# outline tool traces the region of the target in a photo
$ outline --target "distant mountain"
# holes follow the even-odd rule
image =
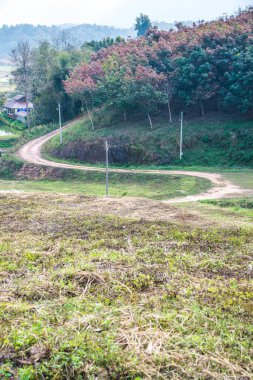
[[[32,46],[36,46],[40,40],[45,40],[54,41],[62,31],[66,31],[78,45],[94,40],[101,40],[107,37],[115,38],[118,36],[125,38],[137,36],[134,28],[125,29],[108,26],[105,26],[93,24],[83,24],[79,25],[73,24],[64,24],[56,26],[46,26],[40,25],[36,26],[29,24],[17,24],[19,25],[11,26],[3,25],[0,29],[0,60],[4,60],[8,59],[9,52],[16,47],[17,43],[20,41],[28,40]],[[154,22],[153,24],[158,26],[159,29],[168,30],[175,27],[175,24],[163,22]]]
[[[3,57],[7,56],[11,50],[15,48],[18,42],[24,40],[30,40],[31,45],[35,46],[40,40],[47,40],[51,38],[51,36],[57,33],[57,27],[38,26],[34,26],[29,24],[18,24],[20,25],[11,26],[3,25],[0,29],[0,56]]]
[[[83,24],[75,26],[68,27],[67,31],[72,35],[74,39],[78,41],[80,44],[94,40],[101,40],[107,37],[115,38],[119,36],[124,38],[128,38],[129,36],[134,37],[136,33],[133,28],[131,29],[125,29],[117,28],[109,26],[105,26],[93,24]]]
[[[12,49],[16,46],[19,41],[28,40],[32,46],[36,46],[40,40],[47,40],[51,41],[58,37],[56,36],[65,29],[78,44],[80,44],[94,40],[101,40],[107,37],[114,37],[120,36],[126,38],[129,36],[135,36],[135,31],[132,29],[123,29],[107,26],[86,24],[78,25],[65,24],[57,26],[45,26],[41,25],[35,26],[28,24],[17,24],[19,25],[11,26],[3,25],[0,29],[0,57],[6,57]]]

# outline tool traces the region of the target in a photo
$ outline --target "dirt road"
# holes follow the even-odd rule
[[[156,174],[163,175],[185,175],[204,178],[212,182],[213,186],[209,191],[196,195],[177,198],[164,201],[166,203],[175,204],[174,203],[189,202],[208,199],[216,199],[236,196],[242,196],[247,193],[247,190],[240,188],[224,178],[221,174],[201,172],[172,170],[174,171],[164,170],[144,170],[138,169],[134,170],[124,169],[110,169],[111,172],[124,173]],[[34,164],[52,167],[70,169],[75,169],[87,171],[97,171],[102,172],[106,170],[102,168],[82,165],[77,165],[50,161],[42,157],[41,152],[43,145],[55,135],[59,134],[59,130],[57,130],[31,141],[22,147],[17,153],[20,158],[27,162]],[[71,127],[73,122],[64,127],[63,129]]]

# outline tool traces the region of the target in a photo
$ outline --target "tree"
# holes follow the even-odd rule
[[[75,39],[72,35],[68,30],[61,30],[61,31],[56,33],[52,38],[52,42],[55,49],[59,51],[67,51],[69,52],[74,50],[75,49],[77,44]]]
[[[48,78],[51,83],[51,88],[52,96],[54,100],[58,107],[60,103],[63,115],[63,117],[65,113],[68,119],[73,116],[70,112],[70,108],[72,108],[70,104],[71,100],[65,90],[64,86],[64,82],[67,78],[71,70],[71,62],[70,55],[67,51],[63,51],[58,53],[53,61],[53,63],[50,67],[48,73]]]
[[[99,78],[103,76],[103,71],[101,65],[97,62],[91,62],[90,65],[84,64],[77,66],[70,74],[68,78],[64,81],[64,85],[66,92],[70,95],[78,98],[81,100],[83,113],[85,107],[89,117],[92,129],[94,130],[94,125],[91,113],[89,107],[90,106],[92,107],[94,93],[96,92]]]
[[[226,80],[222,91],[224,98],[224,102],[225,106],[231,106],[235,109],[237,109],[243,113],[252,112],[253,108],[253,49],[250,45],[246,50],[240,51],[235,49],[231,55],[229,64],[229,68],[225,75]]]
[[[66,79],[72,66],[72,52],[57,51],[48,41],[41,41],[37,49],[33,49],[31,66],[32,76],[31,92],[33,97],[34,107],[34,115],[36,123],[48,123],[56,120],[58,116],[56,105],[61,101],[63,118],[68,119],[73,116],[73,103],[69,96],[65,92],[62,81]]]
[[[152,68],[138,65],[134,74],[131,85],[131,90],[129,94],[133,102],[141,108],[147,114],[151,130],[153,130],[153,125],[150,113],[156,108],[157,104],[161,104],[165,103],[164,94],[161,89],[165,79],[165,75],[156,73]]]
[[[163,39],[161,41],[159,37],[159,31],[158,33],[154,30],[152,30],[151,33],[152,38],[158,43],[153,46],[153,52],[152,56],[153,58],[151,64],[159,73],[163,73],[165,78],[163,85],[163,89],[167,99],[167,104],[169,115],[169,123],[172,124],[172,113],[171,106],[172,100],[176,92],[176,87],[178,80],[177,76],[178,70],[176,63],[175,58],[172,53],[170,45],[166,43]]]
[[[90,48],[96,52],[102,49],[107,48],[115,44],[119,44],[120,43],[125,42],[125,39],[119,36],[115,38],[116,39],[109,37],[102,39],[104,40],[99,41],[93,40],[89,42],[85,42],[82,47],[85,48]]]
[[[6,94],[4,93],[0,93],[0,110],[2,108],[6,100]]]
[[[213,98],[218,93],[219,85],[217,78],[215,66],[213,63],[213,56],[210,54],[200,46],[196,46],[185,53],[184,57],[177,60],[178,70],[179,70],[178,77],[178,90],[181,97],[187,105],[199,105],[201,111],[201,115],[204,116],[205,112],[205,102]]]
[[[16,48],[11,51],[10,55],[12,60],[16,67],[16,68],[13,72],[14,79],[18,89],[24,92],[26,104],[27,112],[27,121],[28,129],[30,129],[30,121],[29,104],[29,100],[31,88],[31,66],[32,50],[28,41],[24,42],[20,41]]]
[[[164,86],[165,92],[167,99],[167,103],[169,115],[169,119],[170,125],[172,122],[172,115],[171,104],[173,96],[175,91],[176,85],[176,78],[177,70],[173,70],[175,71],[173,72],[166,73],[166,81],[164,82]]]
[[[148,16],[141,13],[139,17],[136,18],[135,30],[137,31],[137,37],[140,37],[146,35],[147,32],[152,26],[151,22]]]

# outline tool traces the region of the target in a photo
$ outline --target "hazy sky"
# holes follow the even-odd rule
[[[19,23],[46,24],[47,25],[69,23],[91,23],[111,25],[126,27],[132,26],[137,15],[141,13],[148,14],[152,20],[166,21],[169,22],[184,20],[195,20],[204,19],[209,20],[217,17],[225,13],[229,14],[235,12],[240,6],[244,7],[253,3],[253,1],[245,0],[0,0],[0,25],[4,24],[13,25]]]

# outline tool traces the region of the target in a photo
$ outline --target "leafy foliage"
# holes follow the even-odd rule
[[[56,121],[57,117],[56,104],[61,100],[64,120],[73,117],[81,108],[88,113],[93,128],[93,110],[98,107],[102,107],[110,125],[110,111],[121,114],[125,121],[133,114],[141,111],[149,121],[149,126],[153,128],[152,113],[168,108],[169,122],[172,123],[173,113],[190,109],[192,113],[204,115],[206,111],[220,111],[251,115],[253,111],[253,50],[252,46],[253,34],[253,9],[249,8],[245,11],[241,11],[235,16],[223,18],[212,22],[202,22],[191,25],[180,23],[168,32],[150,28],[150,20],[142,14],[137,20],[140,29],[145,27],[145,35],[136,39],[108,38],[101,41],[85,43],[81,49],[74,47],[67,33],[62,33],[54,45],[43,41],[32,52],[32,61],[30,67],[32,88],[31,95],[35,105],[35,119],[36,123]]]
[[[171,123],[171,107],[175,110],[190,107],[202,115],[208,110],[218,110],[248,113],[253,112],[253,51],[252,47],[253,31],[253,10],[249,9],[229,18],[222,18],[217,21],[209,22],[201,22],[192,26],[178,25],[176,30],[166,32],[160,31],[156,28],[147,30],[147,36],[134,40],[130,40],[112,44],[91,55],[90,65],[99,64],[103,71],[97,78],[97,104],[110,106],[125,114],[129,111],[142,109],[146,113],[158,109],[164,108],[165,102],[168,105]],[[142,16],[140,23],[149,22]],[[67,92],[71,94],[70,90],[66,87]]]
[[[137,31],[137,37],[144,36],[147,32],[152,26],[151,22],[148,16],[143,14],[140,14],[140,16],[136,18],[135,30]]]

